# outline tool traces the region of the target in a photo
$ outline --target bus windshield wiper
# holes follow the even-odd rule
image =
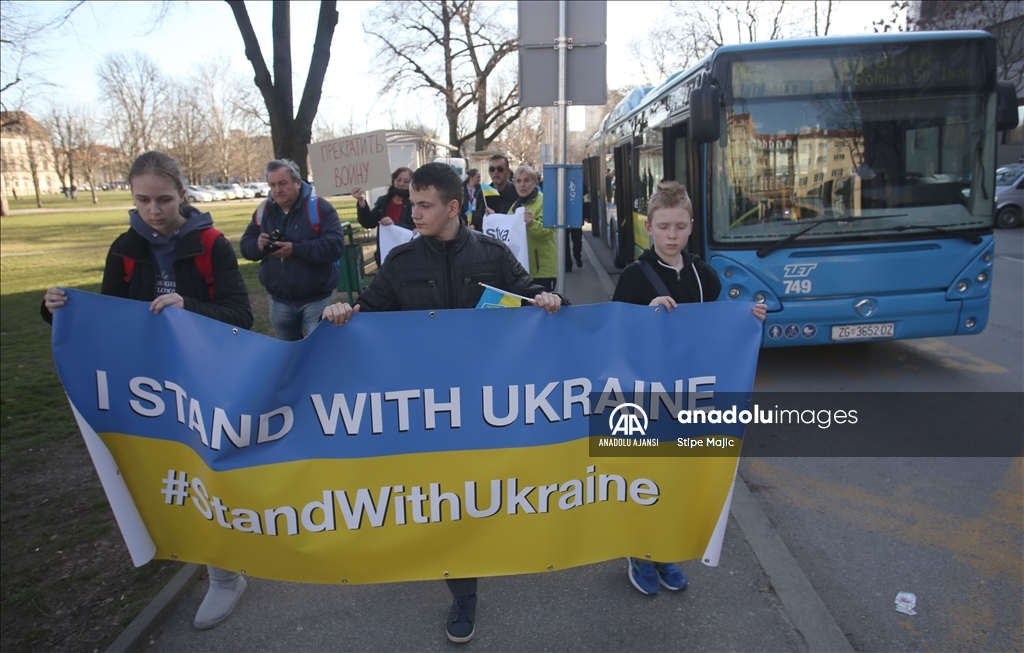
[[[931,230],[941,235],[957,237],[976,245],[982,243],[982,238],[975,233],[954,232],[943,228],[931,225],[915,224],[910,225],[897,225],[888,229],[898,232],[914,229],[926,229]]]
[[[872,219],[880,219],[898,217],[904,217],[908,214],[893,214],[889,215],[867,216],[851,217],[853,216],[828,218],[814,221],[805,228],[767,246],[757,251],[757,256],[762,259],[771,253],[816,228],[821,224],[843,222],[848,222]]]

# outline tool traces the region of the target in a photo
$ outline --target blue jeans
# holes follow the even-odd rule
[[[294,305],[290,303],[276,300],[271,296],[269,314],[277,339],[288,341],[298,341],[308,334],[317,326],[325,309],[331,303],[331,297],[329,296],[325,299],[301,305]]]

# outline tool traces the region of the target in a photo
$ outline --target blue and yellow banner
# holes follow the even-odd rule
[[[301,342],[282,342],[173,308],[155,316],[144,303],[70,290],[68,304],[54,316],[53,352],[61,378],[135,564],[158,558],[204,563],[265,578],[320,583],[363,583],[501,575],[555,570],[626,556],[672,561],[699,558],[717,564],[743,426],[703,425],[700,437],[734,444],[713,455],[679,456],[688,427],[676,422],[676,410],[705,407],[717,396],[750,396],[762,329],[747,304],[723,303],[681,306],[673,311],[619,304],[566,307],[552,316],[541,310],[413,312],[357,315],[343,328],[323,323]],[[607,455],[623,443],[653,444],[650,455]],[[640,337],[649,353],[638,357],[628,345]],[[391,347],[379,333],[410,334]],[[643,436],[660,419],[657,441]],[[452,334],[480,333],[476,342]]]

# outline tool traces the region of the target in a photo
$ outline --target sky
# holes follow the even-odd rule
[[[105,2],[93,0],[76,10],[67,24],[46,34],[39,47],[43,55],[32,63],[39,77],[51,84],[32,95],[27,102],[28,111],[41,115],[50,102],[89,104],[97,108],[102,104],[95,69],[106,54],[136,50],[145,53],[170,77],[180,79],[190,76],[196,64],[218,59],[229,61],[233,73],[251,81],[252,65],[245,58],[242,40],[228,4],[220,1],[169,2],[170,12],[158,23],[160,2]],[[430,100],[378,96],[383,72],[375,69],[371,57],[376,45],[361,29],[367,13],[377,2],[338,2],[339,20],[332,43],[331,57],[320,104],[320,115],[330,124],[341,126],[353,122],[357,128],[385,129],[409,117],[442,127],[440,111],[423,112]],[[615,89],[640,83],[628,62],[627,45],[631,38],[642,36],[664,10],[664,2],[608,1],[608,86]],[[294,85],[297,106],[312,49],[319,2],[291,2]],[[871,32],[870,20],[889,15],[890,0],[866,2],[842,1],[834,21],[843,34]],[[271,52],[271,9],[268,1],[246,3],[265,57]],[[52,14],[58,3],[33,2],[30,6],[43,16]],[[507,1],[513,15],[516,4]],[[570,118],[575,121],[581,117],[575,112]]]

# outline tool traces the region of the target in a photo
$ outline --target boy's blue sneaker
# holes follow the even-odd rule
[[[688,579],[684,572],[675,564],[671,563],[654,563],[657,575],[661,585],[667,589],[672,591],[685,590],[688,586]]]
[[[642,593],[648,595],[653,595],[658,593],[660,589],[660,584],[658,575],[654,563],[634,558],[628,558],[628,577],[633,586]]]

